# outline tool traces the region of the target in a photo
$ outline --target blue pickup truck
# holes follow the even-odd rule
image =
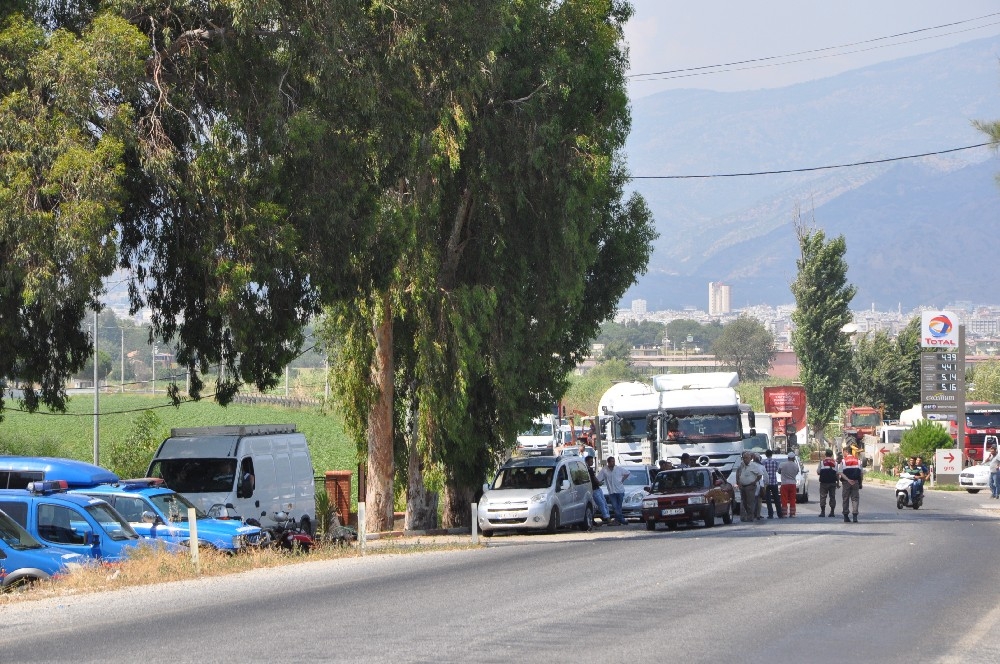
[[[126,519],[140,536],[188,545],[191,537],[188,509],[194,507],[196,511],[196,523],[199,545],[233,553],[261,544],[261,527],[243,524],[240,520],[212,519],[182,495],[166,487],[164,480],[157,478],[142,478],[121,481],[83,489],[74,489],[72,493],[82,494],[107,501]]]

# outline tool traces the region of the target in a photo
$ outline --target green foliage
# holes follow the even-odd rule
[[[636,321],[632,320],[623,324],[610,321],[603,324],[595,342],[606,345],[615,341],[623,340],[632,347],[648,346],[661,346],[666,335],[666,328],[664,324],[653,321]]]
[[[336,510],[336,506],[331,500],[324,486],[315,492],[316,519],[315,526],[315,535],[319,538],[331,531],[335,518],[341,518],[345,523],[348,515],[337,515]]]
[[[624,339],[617,339],[609,342],[605,345],[598,360],[598,364],[602,364],[611,361],[617,361],[623,363],[628,366],[632,366],[632,347],[628,341]]]
[[[892,452],[882,455],[882,468],[884,472],[901,469],[903,462],[903,454],[896,452]]]
[[[575,375],[571,376],[569,386],[563,398],[562,402],[570,412],[577,411],[596,415],[599,402],[604,393],[616,382],[643,380],[641,374],[632,367],[618,360],[611,360],[598,365],[583,376]]]
[[[954,448],[954,441],[947,431],[937,423],[926,420],[921,420],[904,433],[900,442],[900,453],[905,459],[914,456],[921,456],[927,464],[933,463],[936,449],[949,449]]]
[[[737,372],[742,380],[758,381],[767,377],[769,368],[777,351],[774,335],[758,320],[742,314],[735,320],[723,326],[721,334],[713,345],[713,351],[720,364],[729,369]]]
[[[833,421],[842,401],[841,394],[842,382],[850,367],[851,353],[849,339],[841,329],[853,319],[849,307],[857,289],[847,283],[847,266],[844,260],[846,245],[843,235],[827,242],[823,230],[808,228],[797,222],[796,228],[801,254],[797,261],[798,275],[790,288],[796,300],[796,309],[792,316],[795,327],[792,337],[792,343],[800,364],[800,378],[806,390],[809,423],[814,431],[824,431],[827,424]]]
[[[666,335],[670,341],[668,345],[670,349],[680,350],[684,348],[691,349],[695,347],[701,348],[705,352],[713,352],[715,340],[722,334],[723,327],[719,321],[704,324],[688,319],[676,319],[666,324]],[[692,342],[687,341],[688,336],[692,337]]]
[[[1000,403],[1000,360],[990,360],[977,364],[971,374],[971,378],[974,383],[974,400],[992,403]]]
[[[849,378],[845,380],[842,393],[844,402],[851,405],[881,407],[887,420],[898,418],[901,411],[910,407],[919,400],[919,319],[914,317],[895,339],[891,339],[886,331],[881,331],[861,336],[857,341],[852,354]]]
[[[101,459],[105,466],[123,478],[132,478],[145,477],[149,464],[159,445],[169,434],[169,430],[164,428],[162,421],[153,411],[147,410],[140,413],[135,419],[131,429],[125,437],[112,439],[107,452],[107,461]]]

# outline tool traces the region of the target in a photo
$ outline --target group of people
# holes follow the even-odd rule
[[[604,467],[599,471],[594,470],[594,456],[587,455],[585,459],[590,477],[594,501],[600,514],[602,524],[606,524],[610,526],[625,525],[626,521],[622,511],[625,489],[625,480],[631,475],[627,469],[617,464],[613,456],[608,457]],[[602,484],[608,489],[607,501],[601,488]],[[615,512],[612,519],[611,508]],[[609,510],[609,500],[611,505]]]
[[[773,519],[776,511],[778,518],[794,518],[796,514],[797,475],[800,469],[794,452],[789,452],[786,459],[782,462],[774,458],[772,450],[766,450],[764,457],[749,451],[744,452],[734,471],[735,487],[740,495],[741,521],[748,522],[763,520],[762,507],[766,504],[769,519]]]
[[[828,449],[817,467],[817,475],[820,487],[820,517],[832,517],[836,515],[837,490],[841,491],[842,512],[845,523],[857,523],[860,499],[860,491],[863,487],[863,471],[859,458],[853,454],[839,455],[835,461],[833,451]],[[829,514],[826,513],[826,506],[829,499]]]
[[[924,483],[929,476],[929,469],[920,456],[911,456],[904,465],[902,472],[910,474],[913,480],[910,489],[910,498],[912,504],[918,496],[922,495]]]

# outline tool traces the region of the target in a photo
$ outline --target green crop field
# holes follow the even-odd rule
[[[101,394],[99,423],[100,439],[102,447],[127,435],[141,412],[151,409],[163,423],[162,437],[169,435],[169,428],[245,424],[293,424],[307,437],[315,471],[320,474],[327,470],[357,470],[356,448],[344,431],[341,418],[335,413],[322,412],[317,408],[289,408],[278,406],[233,404],[224,408],[211,401],[189,402],[173,407],[164,395]],[[78,394],[71,397],[67,413],[38,412],[33,414],[20,411],[17,401],[7,399],[0,423],[0,454],[64,457],[93,462],[93,395]]]

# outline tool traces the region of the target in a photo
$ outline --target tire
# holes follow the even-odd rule
[[[679,524],[675,521],[671,521],[666,523],[667,529],[673,531],[677,530]]]
[[[711,503],[707,509],[704,514],[704,527],[709,528],[714,527],[716,519],[716,508],[714,503]]]
[[[971,494],[976,494],[980,492],[980,489],[967,489],[967,491]]]
[[[547,528],[547,532],[551,534],[556,533],[559,527],[559,511],[557,507],[553,507],[550,514],[549,523]]]
[[[733,503],[730,501],[727,505],[727,510],[722,516],[722,520],[724,524],[729,525],[733,523],[734,519]]]
[[[314,532],[312,522],[308,515],[303,515],[300,521],[300,529],[311,537],[314,536]]]
[[[484,537],[490,538],[494,536],[494,531],[492,530],[482,530],[481,533]]]
[[[896,505],[897,503],[897,509],[904,509],[907,500],[905,495],[899,494],[897,497]]]
[[[585,511],[584,519],[579,525],[579,529],[584,532],[588,532],[593,528],[594,522],[594,516],[593,509],[589,504]]]
[[[654,520],[650,519],[645,522],[646,530],[649,531],[655,531],[656,527],[656,523]]]
[[[912,505],[915,510],[920,508],[922,504],[922,497],[920,497],[915,500]]]
[[[809,501],[809,495],[808,491],[802,495],[801,503],[808,503]]]

